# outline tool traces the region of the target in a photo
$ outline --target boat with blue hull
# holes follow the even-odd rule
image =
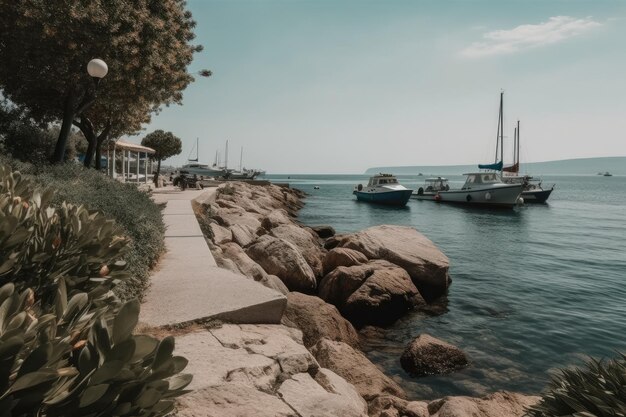
[[[385,174],[381,173],[370,178],[367,187],[360,184],[356,186],[353,192],[356,196],[357,200],[367,202],[378,204],[400,206],[406,205],[414,190],[405,187],[399,183],[396,177],[391,174]]]

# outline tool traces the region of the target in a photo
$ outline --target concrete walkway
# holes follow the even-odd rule
[[[165,242],[167,250],[153,273],[150,286],[141,309],[140,321],[148,326],[157,327],[168,325],[184,324],[209,318],[220,318],[231,322],[247,324],[264,323],[279,323],[286,304],[286,299],[283,295],[260,284],[244,276],[218,267],[206,242],[193,211],[191,201],[201,195],[203,199],[208,198],[216,189],[178,191],[170,186],[154,192],[154,200],[158,203],[167,203],[162,215],[166,226]]]

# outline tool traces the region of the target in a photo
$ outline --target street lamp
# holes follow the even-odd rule
[[[108,66],[103,60],[99,59],[92,59],[87,66],[87,71],[89,75],[93,78],[96,85],[97,86],[100,80],[106,76],[108,72]]]

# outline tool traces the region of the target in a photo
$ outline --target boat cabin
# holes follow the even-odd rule
[[[462,189],[469,189],[475,186],[479,186],[483,184],[489,184],[500,183],[502,182],[498,174],[492,172],[490,173],[471,173],[463,174],[467,177],[465,183]]]
[[[374,176],[369,179],[368,187],[372,187],[388,185],[393,184],[398,184],[397,178],[391,174],[381,174]]]
[[[426,190],[427,192],[436,191],[446,191],[450,188],[448,183],[448,179],[440,177],[434,178],[428,178],[425,180]]]

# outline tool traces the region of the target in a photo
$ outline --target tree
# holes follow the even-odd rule
[[[55,150],[54,162],[63,161],[67,139],[73,123],[79,127],[90,145],[86,156],[89,161],[98,145],[113,133],[118,136],[137,132],[143,122],[162,105],[181,103],[182,92],[194,78],[186,70],[193,58],[193,53],[201,50],[201,46],[191,45],[195,23],[183,0],[112,0],[102,1],[80,0],[58,0],[51,2],[36,0],[0,0],[0,86],[3,95],[17,105],[26,107],[37,122],[61,121],[61,127]],[[101,58],[108,64],[109,73],[97,86],[86,72],[86,65],[92,58]]]
[[[158,177],[160,174],[161,161],[170,157],[180,154],[182,151],[182,141],[172,133],[161,130],[157,130],[144,137],[141,143],[144,146],[152,148],[156,151],[154,155],[152,155],[152,159],[157,161],[157,166],[156,175],[154,176],[155,186],[158,186]]]

